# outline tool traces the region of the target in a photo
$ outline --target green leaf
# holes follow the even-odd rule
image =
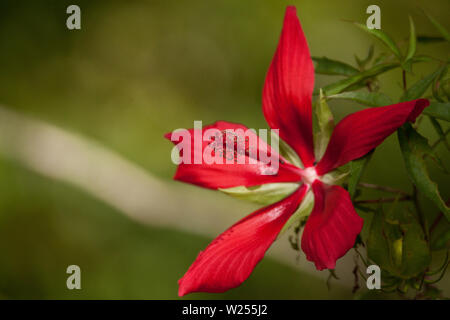
[[[345,92],[329,96],[326,98],[335,99],[341,99],[352,100],[365,105],[377,107],[378,106],[384,106],[392,104],[390,97],[382,93],[376,92],[354,91]]]
[[[426,139],[414,130],[411,125],[408,123],[398,130],[398,137],[405,164],[409,177],[419,190],[435,204],[444,214],[450,222],[450,208],[448,208],[440,195],[437,184],[433,182],[429,176],[424,159],[424,155],[432,152]]]
[[[357,91],[362,88],[366,88],[367,86],[367,82],[376,80],[374,78],[370,78],[365,81],[358,83],[357,83],[354,85],[352,85],[345,89],[345,92],[352,91]]]
[[[347,78],[331,84],[324,87],[323,90],[326,95],[332,95],[340,93],[344,91],[353,85],[360,83],[368,79],[379,75],[392,69],[396,68],[400,66],[398,63],[387,63],[385,64],[379,64],[365,71]]]
[[[440,76],[442,72],[446,69],[446,66],[443,66],[431,74],[413,84],[402,96],[399,101],[407,101],[417,99],[421,97],[426,91],[433,82],[435,78]]]
[[[444,103],[432,102],[428,107],[424,109],[423,113],[436,118],[447,121],[450,121],[450,102]]]
[[[408,49],[406,55],[402,64],[402,68],[406,71],[412,73],[412,68],[413,62],[412,58],[414,57],[416,50],[416,36],[414,23],[410,15],[409,17],[410,27],[410,31],[409,44]]]
[[[430,21],[446,40],[450,42],[450,33],[436,20],[430,15],[424,11],[423,11],[424,13]]]
[[[368,29],[365,25],[357,23],[355,23],[356,26],[380,40],[387,48],[391,50],[398,59],[401,60],[401,54],[399,48],[390,36],[384,32],[378,29]]]
[[[438,156],[431,146],[430,146],[426,140],[420,140],[423,142],[420,144],[418,144],[418,147],[423,154],[424,155],[423,159],[424,159],[428,156],[433,160],[438,167],[440,169],[447,174],[449,173],[442,161]],[[430,120],[435,130],[438,134],[440,138],[446,146],[446,147],[450,149],[446,139],[446,136],[440,124],[437,120],[432,117],[428,117]]]
[[[289,195],[296,190],[300,186],[296,183],[272,183],[253,187],[249,187],[241,186],[230,188],[219,188],[219,190],[231,196],[236,198],[253,202],[260,204],[266,205],[274,203],[283,199]]]
[[[372,44],[369,48],[368,53],[365,59],[361,61],[357,55],[355,55],[355,59],[360,69],[364,69],[365,67],[370,61],[373,57],[374,51],[374,47]]]
[[[430,56],[424,55],[416,55],[411,59],[412,63],[429,62],[436,60],[438,60]]]
[[[416,36],[414,23],[411,17],[412,16],[409,16],[410,28],[410,33],[408,50],[405,59],[405,61],[409,61],[414,55],[416,51]]]
[[[379,265],[383,269],[387,271],[392,275],[405,279],[408,279],[416,276],[425,270],[429,265],[431,261],[431,255],[422,228],[415,217],[404,208],[398,208],[395,206],[394,210],[388,215],[383,212],[381,207],[373,217],[369,232],[367,243],[367,250],[369,258]]]
[[[315,155],[316,159],[321,159],[327,147],[330,138],[334,128],[334,118],[323,94],[322,90],[320,90],[320,95],[319,99],[316,103],[314,109],[317,121],[318,129],[315,134],[314,139],[314,147]]]
[[[288,220],[283,227],[278,236],[279,237],[283,234],[293,225],[310,215],[314,206],[314,196],[311,190],[309,190],[305,196],[300,206]]]
[[[348,183],[348,191],[352,199],[353,199],[357,188],[357,186],[367,165],[370,160],[373,153],[373,151],[360,158],[352,161],[350,163],[350,177]]]
[[[407,223],[401,223],[400,228],[403,235],[402,258],[401,275],[406,278],[410,278],[419,274],[425,270],[429,265],[431,261],[431,255],[427,241],[425,240],[425,236],[422,228],[416,219],[411,215]]]
[[[440,82],[439,91],[440,92],[442,92],[447,98],[447,100],[450,100],[450,78],[448,79],[444,79]]]
[[[449,80],[447,76],[448,74],[449,66],[447,63],[445,70],[443,70],[439,76],[434,79],[432,86],[432,94],[435,99],[439,102],[444,102],[444,96],[448,98],[446,99],[450,101],[448,92],[446,92],[446,87],[448,84]]]
[[[386,61],[387,60],[389,55],[385,52],[382,52],[374,59],[373,66],[378,65]]]
[[[450,249],[450,222],[444,219],[440,219],[439,223],[435,226],[434,230],[431,233],[430,246],[433,251],[436,251],[446,249]]]
[[[438,102],[444,103],[444,99],[440,96],[439,91],[440,80],[444,74],[442,72],[440,76],[435,78],[431,86],[432,95],[435,100]]]
[[[370,227],[368,238],[366,243],[367,247],[367,254],[369,258],[382,268],[395,275],[395,270],[393,269],[391,257],[390,252],[389,239],[387,239],[385,232],[385,221],[383,212],[380,208],[373,216]]]
[[[436,132],[439,136],[440,140],[442,140],[448,151],[449,150],[450,152],[450,147],[447,141],[446,136],[446,135],[439,122],[434,118],[430,116],[429,117],[429,118]]]
[[[402,69],[408,72],[408,73],[412,73],[412,69],[413,61],[411,58],[410,60],[402,62]]]
[[[350,76],[358,73],[359,71],[355,68],[343,62],[338,61],[326,58],[327,57],[311,57],[314,62],[314,68],[316,73],[320,74],[335,75],[339,75]]]

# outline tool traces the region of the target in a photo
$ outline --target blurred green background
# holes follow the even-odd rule
[[[315,0],[295,1],[226,0],[220,1],[193,0],[189,1],[36,1],[2,0],[0,4],[0,104],[18,114],[50,124],[82,137],[116,153],[163,183],[169,189],[159,203],[169,205],[182,194],[195,202],[207,201],[211,196],[223,215],[225,205],[238,217],[250,212],[253,207],[193,186],[180,186],[170,180],[176,167],[170,161],[171,145],[162,135],[177,128],[192,127],[194,120],[202,120],[205,125],[218,119],[243,123],[252,128],[267,128],[261,110],[261,93],[264,77],[277,44],[286,4],[295,4],[312,54],[354,63],[353,55],[365,56],[369,45],[375,42],[377,54],[383,47],[343,19],[365,22],[367,5],[378,4],[381,8],[382,29],[406,44],[409,29],[408,13],[414,18],[418,34],[436,35],[436,31],[418,8],[425,9],[448,28],[449,0],[410,1]],[[134,220],[79,186],[45,176],[0,148],[0,298],[67,298],[158,299],[177,298],[177,282],[201,250],[207,245],[215,231],[174,227],[152,222],[153,211],[149,210],[144,224]],[[331,290],[327,289],[325,275],[267,257],[242,286],[223,294],[193,294],[187,298],[276,298],[296,299],[319,298],[351,298],[351,281],[334,281]],[[409,185],[396,138],[392,136],[377,150],[365,176],[365,181],[407,189]],[[382,76],[382,90],[396,100],[401,94],[399,69]],[[66,27],[66,7],[74,3],[81,7],[82,30],[69,31]],[[66,289],[66,266],[78,264],[82,271],[82,291]],[[448,43],[419,45],[418,52],[444,59],[448,56]],[[333,102],[330,106],[338,119],[363,107],[349,102]],[[440,186],[444,199],[450,196],[448,178],[432,168],[431,172]],[[415,75],[408,78],[409,83],[434,70],[434,64],[421,64],[414,68]],[[433,141],[437,137],[425,119],[422,130]],[[315,87],[320,87],[335,79],[318,75]],[[165,212],[183,223],[184,211]],[[198,215],[214,218],[214,210],[207,212],[199,211]],[[449,163],[448,153],[438,148],[445,163]],[[19,145],[24,142],[12,135],[9,142]],[[12,128],[19,137],[23,129],[18,125]],[[216,230],[224,230],[229,225],[218,225]],[[68,161],[63,154],[56,161]],[[104,164],[92,162],[93,169]],[[295,260],[295,252],[290,250],[291,259]],[[145,190],[150,196],[154,190]],[[443,285],[449,285],[447,276]],[[432,205],[424,202],[433,211]]]

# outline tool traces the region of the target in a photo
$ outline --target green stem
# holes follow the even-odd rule
[[[407,85],[406,76],[406,72],[404,69],[402,72],[402,76],[403,90],[406,91],[407,91]]]

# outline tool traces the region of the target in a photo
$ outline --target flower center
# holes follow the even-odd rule
[[[315,167],[308,167],[302,171],[302,181],[306,184],[311,185],[315,180],[319,179],[319,177],[315,169]]]

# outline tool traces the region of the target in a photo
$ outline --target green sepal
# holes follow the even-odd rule
[[[361,178],[366,167],[372,156],[373,152],[373,151],[370,152],[361,158],[351,161],[350,164],[350,177],[348,183],[348,191],[352,199],[355,197],[357,186]]]
[[[313,209],[314,205],[314,195],[312,191],[310,190],[309,189],[299,207],[294,213],[288,220],[283,227],[280,232],[278,236],[279,237],[287,231],[292,225],[296,225],[298,222],[308,217],[311,213]]]
[[[226,194],[236,198],[264,205],[272,204],[281,200],[285,198],[289,195],[293,193],[300,185],[296,183],[271,183],[252,187],[241,186],[229,188],[220,188],[218,189]]]
[[[327,147],[332,133],[334,128],[334,118],[323,94],[322,90],[320,90],[320,96],[318,100],[315,105],[314,109],[317,122],[317,129],[314,136],[314,147],[315,155],[316,159],[321,159]]]

